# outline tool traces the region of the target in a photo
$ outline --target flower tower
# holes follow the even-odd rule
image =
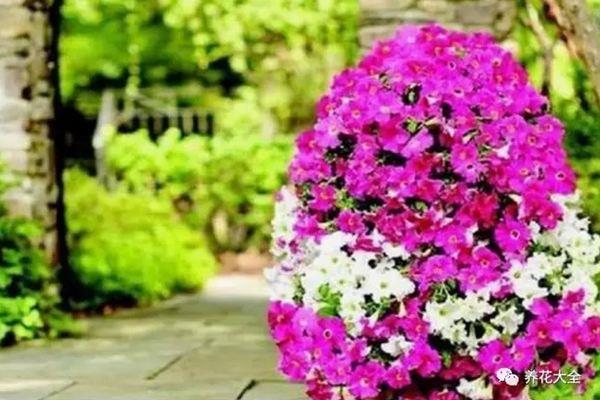
[[[564,130],[561,122],[548,113],[548,101],[535,90],[521,66],[487,34],[465,34],[433,26],[401,28],[391,40],[378,42],[356,67],[342,72],[334,79],[329,92],[318,102],[315,126],[298,137],[296,151],[289,170],[291,186],[280,191],[274,223],[274,253],[279,263],[266,273],[273,293],[268,313],[271,334],[280,352],[280,370],[290,379],[306,383],[310,399],[447,399],[502,399],[527,398],[524,374],[535,369],[557,371],[569,364],[582,377],[581,389],[594,373],[591,358],[600,346],[600,313],[593,276],[600,272],[600,237],[591,234],[578,206],[574,176],[562,145]]]

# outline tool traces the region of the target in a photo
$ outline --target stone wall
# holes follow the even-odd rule
[[[52,140],[52,122],[54,111],[53,70],[56,64],[52,61],[53,49],[52,44],[53,36],[50,28],[49,15],[52,0],[0,0],[0,155],[19,179],[19,185],[7,195],[6,201],[11,214],[34,218],[42,224],[46,233],[41,244],[52,261],[57,261],[56,246],[57,241],[56,228],[57,191],[55,182],[54,155]]]
[[[360,44],[363,48],[367,47],[376,39],[390,36],[400,24],[409,23],[418,24],[430,22],[437,22],[447,27],[471,30],[491,30],[501,37],[508,33],[516,16],[516,0],[360,0],[361,14]]]

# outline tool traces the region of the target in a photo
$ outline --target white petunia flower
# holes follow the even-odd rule
[[[458,314],[458,308],[456,302],[453,300],[448,300],[442,303],[434,302],[428,302],[425,307],[425,310],[423,314],[424,318],[430,325],[433,332],[442,333],[453,325],[460,317]]]
[[[387,242],[382,245],[382,248],[386,255],[391,258],[396,258],[398,257],[404,260],[408,260],[410,257],[410,253],[408,253],[404,246],[400,245],[397,245]]]
[[[457,311],[459,318],[467,322],[471,322],[479,320],[486,315],[494,312],[495,308],[488,303],[486,299],[479,297],[475,292],[469,292],[464,299],[460,299],[456,302],[458,310]]]
[[[350,269],[351,273],[359,280],[363,280],[370,275],[373,269],[371,267],[369,263],[375,259],[374,254],[369,252],[361,251],[357,251],[352,255]]]
[[[400,300],[412,293],[415,289],[414,283],[403,275],[400,271],[394,269],[380,268],[372,269],[368,275],[367,274],[361,288],[362,292],[366,295],[371,295],[375,301],[379,302],[383,299],[392,296],[399,300]]]
[[[539,240],[542,236],[541,230],[541,226],[537,223],[535,221],[531,221],[533,222],[530,222],[528,227],[531,234],[531,238],[534,242],[538,242]]]
[[[487,383],[484,377],[477,378],[479,379],[469,381],[465,379],[461,379],[456,389],[456,391],[469,399],[476,400],[491,400],[493,397],[493,389],[491,385]]]
[[[500,328],[500,331],[508,335],[512,335],[517,332],[519,326],[523,323],[524,317],[523,313],[518,313],[515,306],[506,309],[508,310],[499,311],[497,316],[494,317],[491,321],[493,324]]]
[[[357,291],[346,291],[348,292],[343,292],[340,301],[340,308],[339,312],[341,317],[344,321],[350,333],[354,335],[359,333],[361,320],[365,314],[365,310],[363,309],[364,301],[364,297]]]
[[[474,352],[470,354],[475,357],[474,351],[479,351],[479,348],[482,343],[488,343],[494,340],[499,339],[503,336],[502,335],[500,331],[496,329],[489,325],[486,325],[484,334],[478,341],[477,348],[472,348],[470,349]]]
[[[563,254],[555,257],[542,253],[535,253],[529,258],[528,258],[524,267],[524,272],[536,279],[540,279],[554,272],[554,271],[562,269],[566,261],[566,256]]]
[[[539,279],[536,279],[523,265],[516,261],[513,261],[511,269],[508,271],[507,276],[512,284],[515,294],[523,300],[523,304],[527,307],[537,298],[548,296],[548,290],[539,286]]]
[[[275,203],[275,214],[272,223],[274,243],[272,250],[275,257],[280,257],[285,255],[285,250],[279,246],[278,241],[283,241],[284,243],[288,243],[293,240],[294,236],[293,226],[295,225],[296,219],[296,212],[298,205],[298,201],[296,197],[289,189],[284,187],[279,192],[280,199]]]
[[[389,338],[387,342],[386,342],[381,345],[381,349],[388,354],[394,357],[407,353],[412,347],[412,342],[408,341],[403,335],[396,335]]]
[[[271,300],[275,300],[292,301],[294,296],[295,288],[293,275],[289,273],[285,273],[277,266],[275,267],[264,269],[264,275],[269,285],[269,294]]]
[[[345,246],[350,246],[354,244],[356,240],[356,236],[345,232],[338,231],[325,236],[321,237],[319,245],[319,253],[325,255],[325,254],[334,255],[339,255],[342,251],[341,249]]]

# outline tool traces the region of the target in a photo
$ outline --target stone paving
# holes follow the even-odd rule
[[[265,330],[266,289],[259,276],[222,276],[214,279],[202,294],[178,297],[152,308],[124,311],[109,317],[88,320],[88,333],[84,338],[44,342],[33,342],[0,351],[0,400],[305,400],[302,387],[284,382],[275,370],[277,356]]]

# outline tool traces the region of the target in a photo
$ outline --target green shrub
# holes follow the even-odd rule
[[[45,261],[42,253],[35,244],[41,232],[35,223],[25,219],[8,217],[4,208],[0,205],[0,346],[13,344],[22,340],[43,337],[54,337],[73,332],[73,327],[68,317],[58,310],[58,292],[51,269]],[[2,168],[0,172],[0,197],[8,187]]]
[[[281,137],[271,140],[266,140],[259,137],[238,138],[234,140],[217,137],[212,140],[210,161],[207,166],[210,195],[215,205],[212,214],[211,234],[220,250],[242,251],[250,247],[266,250],[269,246],[272,214],[274,207],[274,193],[285,183],[287,166],[291,155],[291,138]]]
[[[79,300],[79,307],[96,308],[106,304],[116,304],[146,303],[165,298],[177,292],[190,291],[200,288],[214,271],[216,263],[200,234],[191,230],[175,215],[169,202],[146,193],[130,193],[120,189],[109,192],[92,178],[77,170],[70,170],[65,173],[67,210],[67,220],[69,228],[69,242],[71,250],[71,266],[86,296]]]
[[[264,250],[268,247],[270,235],[270,220],[272,216],[274,193],[285,182],[286,166],[291,155],[291,138],[285,137],[266,139],[257,136],[208,138],[193,136],[182,138],[178,131],[170,130],[155,143],[150,140],[146,132],[142,131],[128,135],[111,135],[106,152],[108,168],[112,184],[131,193],[142,193],[168,200],[191,228],[203,231],[210,240],[214,251],[219,252],[228,250],[239,251],[252,247]]]
[[[592,223],[592,229],[597,232],[600,232],[600,158],[574,160],[573,164],[579,176],[578,185],[582,195],[584,209],[587,215],[589,215]]]
[[[578,108],[574,111],[570,112],[564,108],[558,107],[557,114],[565,124],[566,131],[565,142],[567,150],[571,158],[576,159],[588,159],[600,156],[600,141],[597,134],[597,128],[600,124],[600,114],[593,112],[587,112]]]

